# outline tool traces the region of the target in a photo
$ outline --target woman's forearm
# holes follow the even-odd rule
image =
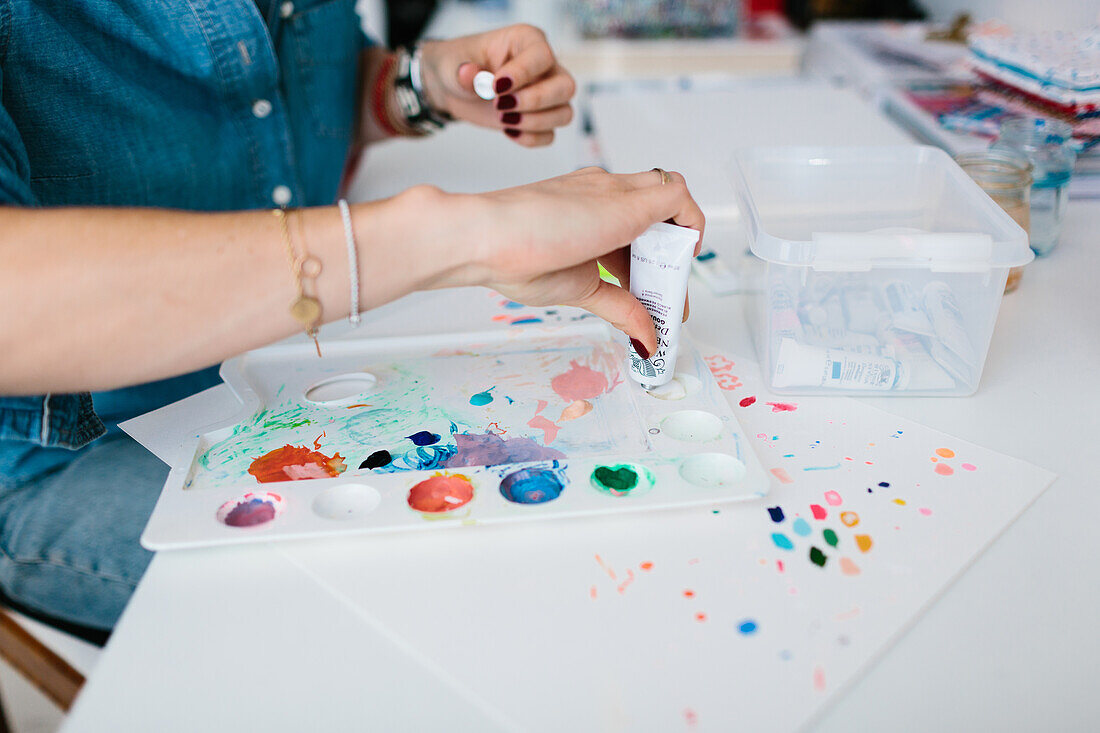
[[[109,389],[191,371],[303,330],[288,310],[297,293],[279,219],[269,211],[204,214],[152,209],[61,208],[40,210],[0,207],[0,395]],[[360,306],[364,311],[419,288],[432,287],[434,279],[450,265],[443,256],[415,257],[404,244],[409,204],[424,196],[415,189],[392,199],[354,206],[361,274]],[[336,206],[298,210],[287,218],[297,251],[308,250],[323,263],[316,284],[325,322],[347,317],[350,300],[348,260],[342,223]],[[421,231],[446,228],[429,209],[415,213]]]

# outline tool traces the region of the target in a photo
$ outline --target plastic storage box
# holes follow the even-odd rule
[[[1027,234],[940,149],[926,146],[891,147],[751,148],[735,154],[731,171],[753,253],[768,263],[765,289],[751,310],[756,343],[770,386],[780,394],[969,395],[977,390],[1009,269],[1032,261]]]

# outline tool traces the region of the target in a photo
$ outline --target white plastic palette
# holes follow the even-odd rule
[[[312,345],[280,345],[255,351],[224,363],[220,374],[243,402],[237,416],[206,428],[181,451],[142,538],[143,545],[155,550],[344,533],[378,532],[690,506],[759,498],[767,493],[769,482],[701,356],[685,342],[674,382],[650,393],[628,379],[621,336],[602,323],[588,322],[565,326],[337,342],[324,345],[324,359],[318,359]]]

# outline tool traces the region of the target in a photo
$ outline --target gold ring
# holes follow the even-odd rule
[[[650,169],[655,172],[659,173],[661,180],[662,185],[670,183],[672,179],[671,175],[663,169],[656,167]]]

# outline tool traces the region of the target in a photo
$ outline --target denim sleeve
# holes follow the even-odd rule
[[[12,397],[0,396],[0,440],[18,440],[46,446],[73,448],[81,447],[105,432],[104,426],[94,412],[90,394],[77,394]],[[29,166],[24,145],[11,117],[0,102],[0,206],[34,206],[35,202],[29,181]],[[7,43],[11,30],[11,12],[8,0],[0,0],[0,100],[3,100],[3,73]]]

